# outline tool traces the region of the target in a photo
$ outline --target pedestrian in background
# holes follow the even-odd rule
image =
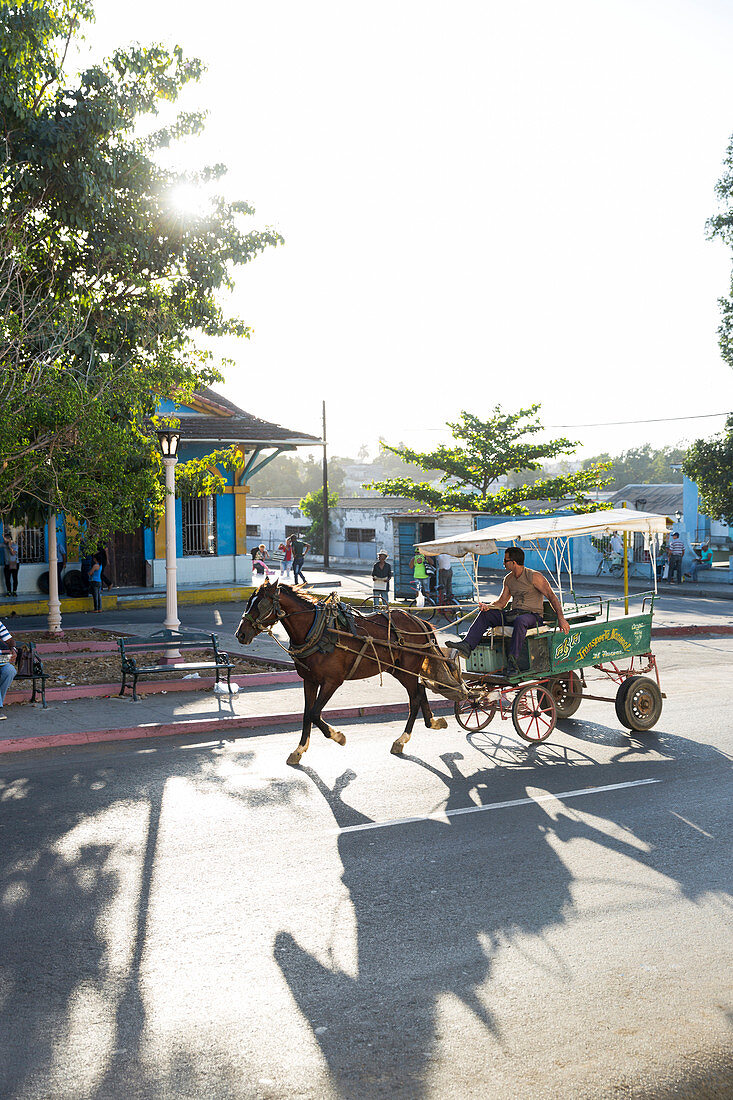
[[[101,601],[102,579],[102,564],[97,554],[95,554],[89,572],[89,585],[93,601],[93,613],[101,613],[102,609]]]
[[[103,543],[99,543],[97,547],[96,556],[102,565],[101,582],[104,587],[106,585],[108,592],[114,586],[108,573],[108,565],[109,561],[106,547]]]
[[[430,590],[429,580],[430,580],[427,569],[427,556],[420,553],[415,545],[415,553],[409,564],[413,571],[413,579],[416,589],[429,596]]]
[[[13,539],[11,533],[4,534],[4,553],[5,557],[4,570],[4,577],[7,595],[13,597],[17,596],[17,592],[19,569],[19,550],[17,542]]]
[[[669,571],[669,584],[674,583],[674,575],[677,574],[677,583],[682,584],[682,565],[685,549],[684,544],[677,531],[674,531],[669,542],[668,549]]]
[[[437,556],[438,576],[438,585],[440,590],[442,590],[442,599],[449,603],[453,599],[452,584],[452,567],[451,556],[446,553],[442,553]]]
[[[281,575],[283,579],[289,578],[292,571],[293,555],[293,551],[291,543],[291,537],[287,536],[284,543],[280,543],[278,548],[283,554],[283,558],[281,566]]]
[[[388,555],[385,550],[380,550],[377,559],[372,569],[373,591],[373,598],[375,610],[380,602],[388,607],[389,603],[389,586],[392,575],[392,568],[387,559]]]
[[[296,535],[291,537],[291,543],[293,550],[293,583],[297,585],[299,575],[303,583],[307,583],[304,575],[302,572],[302,566],[306,555],[310,549],[310,544],[309,544]]]

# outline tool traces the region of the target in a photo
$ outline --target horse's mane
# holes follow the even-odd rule
[[[293,596],[300,599],[304,602],[313,605],[317,604],[321,601],[322,597],[316,595],[309,591],[284,585],[280,585],[280,588],[288,592]]]

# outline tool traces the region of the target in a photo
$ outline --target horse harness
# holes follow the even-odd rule
[[[387,639],[382,640],[361,636],[357,632],[353,608],[339,600],[335,592],[313,605],[314,620],[303,642],[299,645],[290,644],[287,651],[296,665],[307,670],[305,659],[317,653],[328,654],[340,649],[355,655],[355,659],[345,679],[353,679],[363,659],[367,655],[375,661],[380,677],[384,669],[399,668],[399,652],[395,654],[393,645],[404,651],[418,652],[431,649],[430,645],[415,646],[404,633],[395,626],[390,615],[386,615],[388,630]],[[257,632],[272,626],[265,621],[274,611],[275,621],[280,621],[289,615],[281,609],[279,590],[275,589],[263,599],[264,607],[255,618],[250,610],[244,617]],[[348,638],[361,640],[361,648],[357,651],[343,640]],[[378,645],[388,651],[388,661],[379,658]]]

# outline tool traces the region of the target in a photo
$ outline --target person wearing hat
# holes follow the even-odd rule
[[[372,569],[373,591],[373,598],[375,611],[381,603],[388,607],[389,601],[389,586],[392,575],[392,568],[387,559],[388,555],[386,550],[379,550],[377,559]]]

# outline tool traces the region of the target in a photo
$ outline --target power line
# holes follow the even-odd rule
[[[546,425],[545,429],[569,429],[614,426],[621,426],[656,423],[669,423],[674,422],[722,417],[726,417],[731,414],[727,411],[718,413],[676,417],[659,418],[635,420],[591,423]],[[402,428],[400,433],[438,432],[447,430],[447,425],[436,427]]]
[[[567,429],[612,426],[620,426],[655,423],[667,423],[671,422],[712,418],[723,416],[728,416],[729,412],[720,412],[720,413],[675,417],[623,421],[590,423],[580,424],[565,424],[547,425],[548,428],[556,429],[560,428]]]

